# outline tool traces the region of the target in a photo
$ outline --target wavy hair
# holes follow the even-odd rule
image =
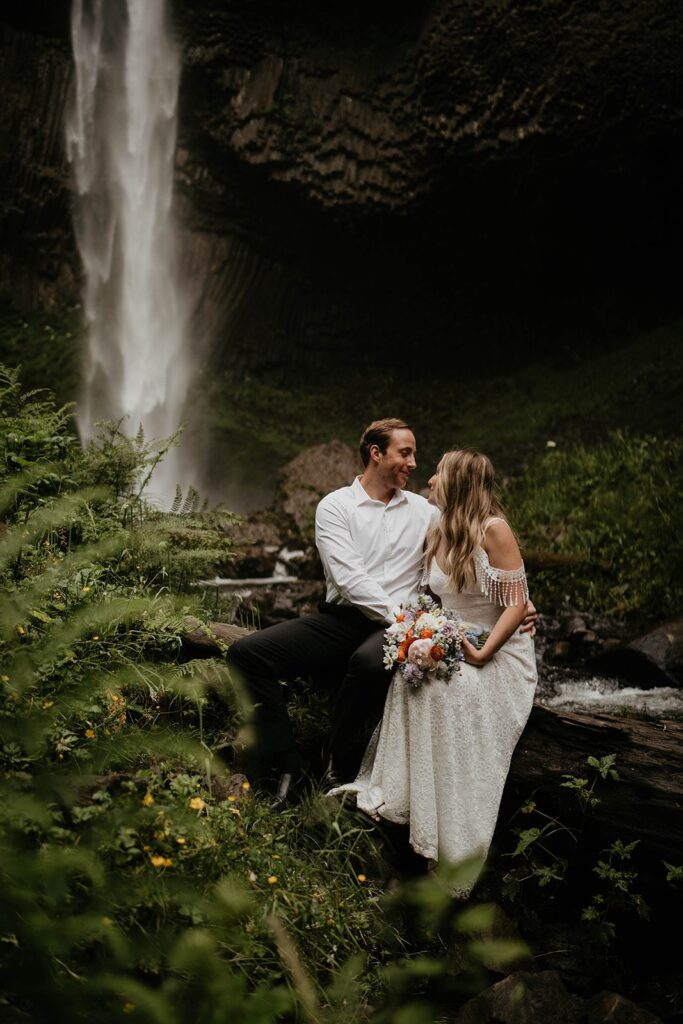
[[[449,586],[458,592],[476,581],[475,552],[482,544],[484,536],[484,525],[491,516],[505,517],[498,498],[493,465],[486,455],[470,449],[446,451],[438,464],[438,478],[435,488],[435,499],[441,514],[439,523],[428,534],[425,558],[427,569],[439,550],[445,551],[445,563]]]

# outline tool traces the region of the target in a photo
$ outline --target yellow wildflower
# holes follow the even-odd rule
[[[148,791],[145,795],[142,800],[142,804],[147,807],[151,807],[154,803],[154,798],[152,794]]]
[[[168,857],[164,857],[163,855],[153,855],[150,859],[153,866],[158,868],[167,867],[172,867],[173,863],[172,859]]]
[[[151,850],[151,846],[147,844],[143,845],[143,851],[146,852],[150,852]]]
[[[230,810],[233,815],[240,816],[241,814],[240,810],[238,808],[232,807],[231,806]]]
[[[242,784],[242,789],[245,791],[249,791],[251,787],[249,782],[245,780]]]
[[[327,925],[331,927],[334,926],[335,922],[334,919],[330,918],[328,918],[326,922]]]
[[[186,840],[184,837],[180,836],[176,838],[176,842],[180,845],[184,845],[186,844]]]
[[[272,875],[267,878],[267,881],[269,885],[273,885],[277,884],[278,880],[278,879],[276,875]]]
[[[236,797],[235,795],[231,794],[229,796],[228,794],[227,800],[230,802],[235,802],[237,798]]]
[[[5,683],[9,682],[10,678],[8,675],[2,675],[1,677],[0,675],[0,679]]]
[[[48,700],[43,703],[42,707],[47,710],[48,709],[54,705],[54,701]]]
[[[85,730],[85,737],[89,739],[94,739],[95,737],[95,732],[90,728],[89,728]]]
[[[18,635],[22,636],[25,635],[25,630],[23,626],[19,625],[17,627],[17,631]]]
[[[206,805],[203,799],[197,796],[190,799],[189,801],[189,805],[191,809],[201,811],[205,809]]]
[[[366,881],[367,879],[366,875],[362,873],[361,873],[357,875],[357,880],[362,883]]]
[[[88,586],[83,586],[82,591],[84,593],[86,593],[90,591],[90,587]]]
[[[100,639],[99,635],[94,635],[92,638],[92,640],[96,641]]]

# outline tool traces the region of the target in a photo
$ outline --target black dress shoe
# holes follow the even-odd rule
[[[273,811],[282,811],[296,798],[301,777],[300,773],[290,771],[281,773],[278,781],[275,798],[268,807]]]

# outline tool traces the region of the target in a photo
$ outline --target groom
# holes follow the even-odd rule
[[[332,492],[320,501],[316,514],[316,543],[324,568],[327,587],[326,601],[320,605],[319,613],[257,631],[233,643],[228,655],[229,665],[238,671],[255,706],[252,722],[256,735],[256,752],[264,766],[274,767],[280,776],[274,808],[283,807],[301,769],[301,757],[297,749],[286,708],[285,691],[281,681],[308,674],[334,678],[338,686],[329,746],[331,773],[341,781],[354,778],[362,752],[368,723],[379,721],[391,676],[383,664],[384,629],[393,621],[397,605],[417,597],[426,532],[439,513],[424,497],[403,489],[416,465],[416,443],[411,427],[400,419],[383,419],[372,422],[364,431],[359,444],[364,471],[352,484]],[[532,607],[524,628],[532,628],[535,615]]]

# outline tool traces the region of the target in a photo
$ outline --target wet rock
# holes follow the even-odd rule
[[[558,640],[547,649],[546,658],[552,662],[561,662],[570,661],[572,654],[572,645],[566,640]]]
[[[661,1019],[649,1010],[616,993],[606,991],[598,994],[587,1002],[582,1022],[586,1024],[661,1024]]]
[[[362,469],[359,456],[350,445],[335,441],[305,449],[281,470],[274,508],[276,515],[281,514],[291,520],[299,536],[310,541],[313,537],[315,508],[324,495],[342,486],[349,485]]]
[[[540,1024],[580,1024],[583,1000],[567,991],[556,971],[544,971],[537,973],[519,971],[499,982],[464,1005],[454,1019],[455,1024]]]
[[[323,581],[313,581],[301,580],[282,586],[277,585],[254,588],[245,587],[243,591],[233,592],[233,597],[237,599],[238,605],[236,616],[258,628],[262,628],[303,615],[315,612],[320,602],[324,599],[325,590]]]
[[[566,623],[565,630],[567,635],[573,639],[582,637],[587,631],[587,625],[585,619],[579,615],[573,615]]]
[[[229,566],[228,574],[239,578],[260,577],[268,577],[274,574],[279,553],[284,546],[283,533],[274,516],[266,512],[248,514],[243,521],[229,525],[225,531],[234,539],[236,546],[234,556]]]
[[[622,645],[611,645],[603,649],[592,660],[590,665],[598,671],[636,684],[642,688],[650,688],[658,686],[683,686],[683,618],[660,626],[628,644]]]
[[[562,627],[559,620],[550,616],[539,613],[537,624],[537,633],[539,637],[544,637],[548,639],[556,639],[560,637],[562,632]]]

